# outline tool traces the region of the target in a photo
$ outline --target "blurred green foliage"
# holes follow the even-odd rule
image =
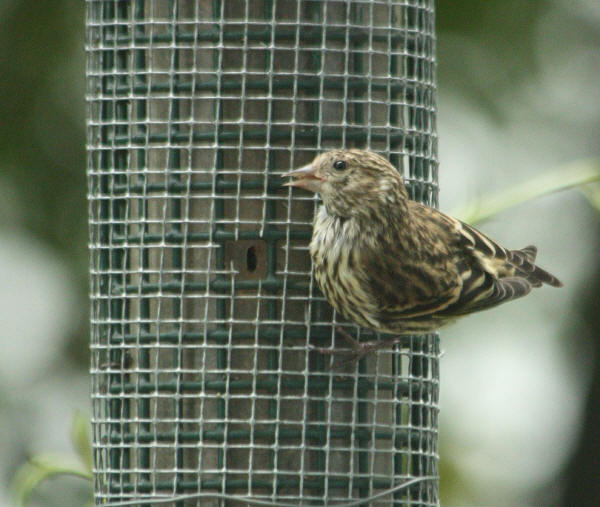
[[[550,0],[487,0],[483,1],[455,0],[436,2],[437,47],[438,57],[437,63],[439,88],[459,95],[471,101],[478,109],[497,121],[505,121],[506,102],[524,85],[535,81],[536,76],[541,70],[539,39],[540,22],[551,13],[555,22],[544,26],[552,30],[543,35],[551,39],[557,50],[571,45],[587,47],[596,52],[600,44],[600,33],[594,17],[587,15],[585,5],[580,1],[573,2]]]
[[[84,3],[77,0],[66,0],[52,4],[52,8],[40,8],[39,3],[9,1],[0,12],[0,46],[3,50],[0,101],[3,105],[0,111],[0,163],[4,173],[11,181],[23,214],[24,225],[72,260],[77,260],[80,265],[87,247],[86,234],[85,170],[84,47]]]
[[[460,0],[451,2],[437,1],[438,59],[438,73],[440,86],[458,91],[497,119],[501,119],[503,109],[499,97],[499,92],[520,86],[524,80],[530,79],[537,69],[536,59],[534,55],[534,24],[548,8],[548,0],[502,0],[468,1]]]
[[[0,202],[0,226],[24,228],[53,248],[68,268],[77,286],[82,303],[79,310],[80,324],[64,353],[77,364],[87,367],[87,314],[88,273],[85,132],[85,75],[84,36],[85,2],[78,0],[64,0],[43,6],[38,2],[7,0],[0,5],[0,126]]]

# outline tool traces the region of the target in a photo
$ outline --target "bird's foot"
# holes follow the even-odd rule
[[[361,342],[354,338],[338,325],[336,331],[350,346],[350,350],[346,349],[325,348],[317,347],[313,348],[322,355],[335,356],[344,356],[345,360],[335,360],[332,367],[336,368],[349,364],[354,364],[369,354],[382,348],[386,348],[398,343],[399,339],[390,341],[388,340],[384,341],[382,340],[365,342]]]

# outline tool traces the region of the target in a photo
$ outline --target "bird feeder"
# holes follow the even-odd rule
[[[335,315],[315,286],[307,249],[317,197],[282,186],[281,174],[309,162],[317,153],[330,148],[367,148],[385,155],[402,171],[412,198],[437,206],[434,1],[196,0],[87,0],[87,120],[91,293],[91,358],[95,498],[97,503],[136,501],[141,505],[225,505],[227,500],[266,505],[336,505],[362,500],[365,505],[437,505],[438,336],[407,336],[401,343],[339,370],[313,347],[342,347],[336,325],[363,338],[368,335]]]

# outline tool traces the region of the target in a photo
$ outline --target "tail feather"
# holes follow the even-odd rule
[[[563,285],[559,280],[548,272],[534,264],[537,253],[537,249],[534,245],[530,245],[520,250],[515,250],[510,252],[510,262],[516,269],[518,275],[526,279],[534,287],[540,287],[543,283],[556,287],[562,287]]]
[[[467,224],[453,219],[456,227],[465,243],[466,247],[473,252],[476,257],[483,260],[484,269],[492,263],[494,274],[503,280],[514,275],[528,281],[530,286],[539,287],[544,283],[556,287],[562,287],[562,283],[555,277],[535,264],[538,249],[533,245],[529,245],[519,250],[507,250],[477,230]]]
[[[531,263],[534,263],[537,255],[537,247],[533,245],[528,245],[528,246],[521,249],[520,252],[522,252]]]
[[[562,282],[548,272],[537,266],[534,266],[534,271],[528,274],[527,279],[532,282],[539,282],[540,284],[544,283],[554,287],[561,287],[563,286]]]

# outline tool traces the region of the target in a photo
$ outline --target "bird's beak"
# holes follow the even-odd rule
[[[291,186],[305,189],[316,193],[320,190],[323,178],[317,175],[315,169],[311,163],[298,169],[289,172],[282,175],[282,177],[290,177],[295,178],[291,181],[287,182],[282,186]]]

